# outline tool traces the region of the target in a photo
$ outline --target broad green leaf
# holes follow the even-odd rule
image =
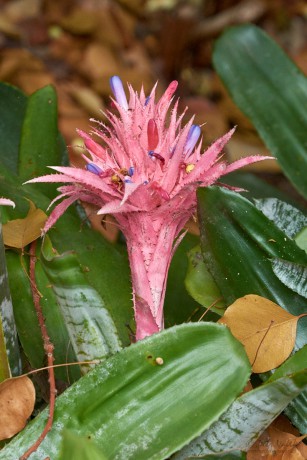
[[[220,453],[227,452],[233,449],[247,451],[260,435],[272,422],[303,389],[307,387],[307,370],[306,366],[307,358],[307,347],[304,347],[278,369],[278,375],[274,376],[264,384],[251,391],[248,392],[237,398],[219,420],[200,436],[193,440],[189,445],[185,447],[172,458],[175,460],[183,460],[191,457],[200,456],[211,453]]]
[[[280,281],[285,285],[291,289],[307,299],[307,265],[297,264],[280,259],[272,259],[272,267],[275,274]]]
[[[21,373],[21,362],[16,327],[14,319],[12,301],[8,281],[8,276],[5,257],[5,253],[2,238],[2,225],[0,221],[0,353],[1,357],[0,362],[0,381],[10,377],[18,375]]]
[[[306,78],[298,68],[286,55],[282,50],[264,31],[251,24],[229,28],[216,42],[213,55],[213,62],[216,70],[237,106],[249,117],[269,149],[277,159],[286,175],[305,198],[307,198],[307,183],[306,179],[307,161],[306,141],[307,119],[306,107],[307,103],[307,85]]]
[[[258,209],[261,210],[266,217],[275,223],[275,225],[279,228],[290,238],[294,238],[303,228],[307,226],[307,217],[304,213],[287,203],[279,200],[275,198],[266,198],[268,199],[255,200],[255,204]]]
[[[306,264],[306,254],[271,221],[249,201],[236,193],[215,187],[198,190],[200,228],[201,232],[201,241],[204,259],[227,303],[231,304],[238,298],[250,293],[260,295],[273,301],[294,315],[299,315],[306,312],[307,300],[284,285],[273,272],[271,260],[275,258],[279,258],[295,263]],[[299,402],[294,402],[292,411],[291,420],[302,432],[307,431],[307,404],[303,405]],[[296,349],[300,348],[307,343],[307,318],[302,318],[299,322],[297,332]],[[305,390],[300,398],[306,398],[307,393]],[[305,416],[300,416],[303,411]]]
[[[46,86],[32,94],[28,99],[27,107],[23,124],[20,142],[19,153],[18,171],[20,179],[24,181],[49,173],[47,165],[57,165],[61,164],[63,160],[59,146],[59,139],[57,124],[57,99],[55,91],[52,86]],[[53,198],[56,192],[57,184],[38,184],[37,188],[50,197]]]
[[[307,263],[307,255],[271,221],[249,201],[238,194],[228,190],[214,186],[204,189],[199,189],[198,193],[201,242],[204,259],[220,290],[228,305],[232,303],[238,298],[251,293],[270,299],[294,315],[298,316],[306,311],[307,303],[305,299],[294,292],[279,281],[272,269],[271,259],[278,258],[303,265]],[[302,318],[298,327],[297,346],[301,348],[306,342],[307,318]]]
[[[188,252],[188,256],[189,262],[187,274],[185,279],[185,283],[187,290],[192,297],[205,308],[209,308],[214,303],[214,307],[210,308],[210,311],[213,311],[221,316],[225,310],[225,304],[222,299],[222,296],[212,276],[208,270],[204,262],[200,246],[198,245]]]
[[[18,154],[21,131],[27,103],[27,98],[22,91],[6,83],[0,83],[0,137],[1,139],[0,154],[1,161],[3,161],[6,167],[10,169],[13,172],[17,173],[18,165]]]
[[[63,430],[69,429],[79,436],[91,437],[93,441],[108,459],[159,460],[165,459],[210,426],[227,408],[242,389],[250,373],[250,367],[243,346],[235,340],[227,328],[213,323],[192,323],[171,328],[147,338],[122,350],[104,363],[98,366],[64,392],[57,400],[53,427],[37,451],[32,455],[31,460],[40,460],[48,456],[54,458],[58,454]],[[21,455],[38,436],[46,420],[47,409],[1,451],[1,460],[10,460]]]
[[[108,460],[100,451],[93,441],[89,438],[81,438],[68,430],[64,432],[63,437],[60,454],[57,460]]]
[[[121,343],[113,320],[105,306],[103,300],[98,293],[88,282],[84,269],[81,267],[75,254],[71,252],[67,252],[59,255],[55,253],[50,240],[48,236],[45,236],[40,259],[63,316],[66,324],[72,346],[79,361],[103,360],[107,357],[118,352],[121,348]],[[82,365],[83,370],[89,369],[90,365]]]

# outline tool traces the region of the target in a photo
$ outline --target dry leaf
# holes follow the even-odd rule
[[[7,246],[16,248],[21,249],[33,241],[40,237],[42,229],[47,219],[47,215],[41,210],[34,207],[36,206],[30,201],[30,207],[29,211],[27,215],[24,219],[18,219],[12,220],[3,225],[3,236],[4,244]]]
[[[83,56],[83,60],[80,64],[80,69],[88,78],[92,80],[103,79],[107,79],[113,75],[119,74],[119,65],[115,56],[109,48],[100,44],[94,42],[89,45],[85,52]],[[99,63],[103,63],[103,65],[99,65]]]
[[[228,325],[233,335],[244,345],[246,352],[253,367],[253,371],[257,373],[264,372],[276,368],[286,360],[293,349],[296,337],[297,322],[300,316],[294,316],[286,311],[276,304],[269,300],[256,295],[247,295],[235,301],[235,302],[228,307],[224,315],[218,322]]]
[[[102,100],[98,94],[91,89],[84,87],[80,87],[75,85],[70,88],[70,93],[73,97],[79,104],[83,108],[92,116],[96,117],[101,118],[102,114],[102,110],[104,109]]]
[[[99,27],[97,14],[95,14],[95,11],[90,11],[85,9],[79,8],[75,8],[69,15],[62,18],[60,22],[60,26],[73,34],[81,35],[94,33],[98,26]]]
[[[27,420],[33,411],[35,400],[35,390],[32,382],[26,375],[21,377],[7,379],[0,384],[0,440],[10,438],[23,429]]]
[[[257,460],[260,458],[264,460],[303,460],[307,458],[307,446],[302,442],[306,435],[304,436],[297,437],[292,434],[282,431],[271,424],[262,434],[249,450],[247,454],[247,460]]]

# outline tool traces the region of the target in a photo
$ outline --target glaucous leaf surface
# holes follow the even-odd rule
[[[307,357],[307,347],[305,346],[278,368],[277,372],[264,384],[251,391],[245,393],[236,399],[224,414],[209,429],[172,457],[175,460],[184,460],[188,458],[201,457],[206,454],[215,453],[222,453],[233,449],[247,451],[264,430],[288,405],[293,399],[307,387],[307,371],[306,367]]]

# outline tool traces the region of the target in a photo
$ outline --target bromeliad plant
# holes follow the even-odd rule
[[[236,177],[234,187],[253,188],[253,196],[262,197],[255,204],[234,191],[214,185],[223,175],[260,158],[251,157],[229,165],[223,160],[222,152],[233,130],[201,153],[200,127],[191,122],[182,127],[182,115],[177,115],[177,102],[169,113],[177,83],[173,82],[159,101],[155,101],[155,87],[148,98],[129,87],[129,102],[118,77],[113,77],[111,83],[117,115],[108,111],[109,125],[98,124],[91,135],[80,132],[87,150],[84,169],[53,165],[58,174],[46,175],[46,164],[65,165],[65,150],[56,126],[56,97],[52,87],[43,88],[28,98],[15,88],[0,83],[0,114],[2,134],[0,195],[11,199],[17,204],[14,210],[7,206],[2,209],[3,220],[19,232],[21,242],[0,255],[1,295],[0,356],[5,358],[5,373],[0,373],[5,388],[10,387],[10,372],[17,377],[21,372],[19,342],[29,365],[36,370],[44,365],[43,346],[32,303],[40,303],[54,350],[55,367],[55,377],[70,386],[57,398],[54,413],[52,403],[0,451],[1,460],[16,458],[38,460],[48,457],[54,460],[114,459],[155,460],[216,457],[243,458],[263,430],[284,410],[302,434],[306,432],[307,409],[306,398],[307,379],[306,300],[306,216],[296,208],[275,198],[275,190],[244,174],[245,183]],[[280,55],[272,41],[256,28],[245,26],[230,31],[218,42],[214,56],[215,65],[239,104],[251,117],[276,157],[287,161],[283,164],[299,191],[305,196],[306,184],[299,173],[307,158],[304,152],[307,122],[302,116],[302,89],[306,83],[286,57]],[[249,318],[251,293],[270,299],[299,319],[297,335],[291,326],[291,337],[279,333],[279,342],[297,339],[295,353],[271,375],[261,375],[267,382],[246,393],[241,393],[251,373],[251,366],[242,345],[223,324],[215,324],[217,318],[183,325],[194,313],[220,297],[221,301],[215,310],[221,316],[225,307],[240,297],[240,306],[247,296],[243,316]],[[126,324],[131,324],[131,289],[128,262],[122,245],[110,243],[84,224],[72,203],[80,200],[96,205],[100,214],[112,213],[126,238],[131,267],[137,343],[130,344]],[[184,235],[183,226],[196,209],[197,202],[201,238]],[[44,227],[45,238],[39,238],[44,212],[51,200],[56,205]],[[8,308],[5,260],[8,268],[15,321]],[[197,302],[184,294],[183,279],[186,272],[187,252],[192,248],[186,286]],[[269,314],[264,340],[284,322],[273,324]],[[294,83],[276,79],[286,69]],[[88,372],[88,360],[100,360],[95,368]],[[57,198],[53,182],[63,182]],[[164,313],[168,328],[163,331],[163,302],[166,306]],[[294,135],[281,137],[290,127]],[[35,232],[23,232],[36,225]],[[164,303],[168,269],[169,281]],[[20,186],[30,179],[34,184]],[[175,313],[170,315],[170,302]],[[54,399],[54,386],[49,393]]]
[[[193,117],[183,128],[181,124],[184,113],[178,116],[178,101],[174,104],[169,121],[167,117],[177,85],[176,81],[172,82],[158,102],[155,101],[156,86],[147,98],[142,89],[140,95],[129,85],[130,98],[128,103],[121,80],[118,76],[111,77],[111,85],[115,98],[113,102],[119,114],[108,112],[109,125],[100,124],[92,132],[104,143],[101,145],[86,133],[79,131],[89,155],[83,155],[87,164],[84,170],[79,168],[52,166],[59,174],[43,176],[28,182],[62,182],[70,184],[59,188],[60,194],[53,202],[63,199],[52,212],[44,228],[44,233],[49,229],[73,202],[79,200],[96,205],[99,209],[98,214],[113,214],[126,239],[132,278],[134,311],[136,326],[136,341],[164,329],[163,308],[167,277],[172,256],[185,233],[179,234],[196,209],[196,189],[214,184],[220,177],[244,166],[270,157],[251,156],[241,159],[229,165],[222,159],[224,147],[234,132],[234,128],[216,141],[203,153],[200,140],[201,130],[199,126],[193,124]]]

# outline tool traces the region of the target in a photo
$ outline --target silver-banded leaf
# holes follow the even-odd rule
[[[42,245],[41,258],[42,264],[55,294],[63,315],[71,341],[72,346],[79,361],[84,361],[103,360],[121,349],[121,344],[116,327],[98,292],[89,284],[76,256],[71,252],[64,253],[60,255],[55,255],[50,239],[46,236]],[[94,365],[90,364],[81,366],[84,372]]]
[[[30,364],[32,368],[40,368],[46,365],[46,360],[42,338],[35,309],[28,275],[29,269],[29,259],[26,255],[22,256],[14,251],[8,250],[6,253],[6,258],[15,319],[19,340],[22,346],[23,352]],[[64,364],[68,362],[76,362],[76,356],[72,349],[66,326],[54,294],[51,289],[49,281],[41,265],[41,260],[38,243],[37,252],[37,260],[35,269],[35,273],[38,289],[42,296],[40,301],[48,333],[51,340],[55,347],[54,354],[55,360],[55,364]],[[81,375],[80,369],[76,366],[63,367],[55,367],[55,372],[56,378],[65,382],[70,383],[78,379]]]
[[[273,301],[294,315],[300,315],[306,312],[306,299],[285,286],[276,276],[272,269],[271,259],[278,258],[303,265],[307,263],[306,254],[297,246],[296,242],[286,236],[281,230],[250,202],[236,193],[215,187],[210,187],[198,190],[200,231],[204,258],[210,270],[224,297],[229,304],[239,297],[252,293],[260,295]],[[307,391],[304,391],[299,397],[295,399],[288,414],[291,420],[299,429],[303,433],[307,431],[307,405],[300,402],[306,400]],[[306,343],[307,318],[302,318],[298,324],[296,343],[297,348],[303,347]]]
[[[272,259],[272,267],[275,274],[280,281],[295,292],[304,297],[307,298],[307,265],[298,264],[280,259]]]
[[[1,338],[1,361],[0,378],[9,378],[11,375],[16,376],[21,374],[21,361],[17,334],[13,311],[12,301],[8,281],[8,276],[5,258],[5,252],[2,237],[2,225],[0,222],[0,306]]]
[[[6,347],[6,343],[4,335],[2,322],[1,315],[0,318],[0,383],[5,380],[11,377],[11,373],[8,358]]]
[[[216,423],[212,425],[209,429],[172,457],[173,460],[183,460],[212,453],[221,453],[229,451],[233,449],[247,451],[265,429],[288,405],[291,401],[307,387],[307,345],[285,363],[279,368],[279,372],[275,378],[273,373],[273,377],[261,386],[237,398],[224,414],[220,418]]]
[[[136,343],[122,350],[88,373],[63,393],[57,400],[53,427],[36,452],[32,454],[31,460],[40,460],[48,456],[55,459],[58,454],[63,430],[69,429],[79,436],[89,436],[107,458],[117,460],[161,460],[167,458],[205,430],[224,412],[242,390],[250,373],[250,365],[242,345],[236,340],[225,326],[212,323],[193,323],[173,327]],[[1,451],[1,460],[8,460],[19,457],[37,438],[41,432],[47,417],[47,408]]]
[[[257,208],[269,219],[274,222],[276,226],[282,230],[289,238],[294,238],[303,228],[307,226],[307,216],[302,212],[290,204],[280,200],[276,198],[268,198],[262,199],[254,200]]]

